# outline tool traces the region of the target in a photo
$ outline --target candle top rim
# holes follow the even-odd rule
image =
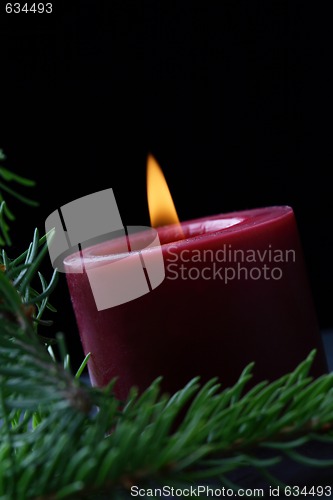
[[[91,264],[104,262],[127,257],[130,254],[136,254],[140,251],[153,251],[161,245],[162,249],[172,245],[179,247],[179,249],[203,240],[208,242],[219,236],[248,231],[288,216],[294,216],[293,209],[289,205],[274,206],[250,209],[219,214],[193,219],[181,222],[182,230],[189,235],[182,239],[175,237],[179,228],[178,224],[173,224],[156,228],[160,240],[157,244],[146,249],[144,247],[138,250],[130,250],[122,248],[122,250],[110,253],[110,244],[114,245],[114,242],[106,241],[89,245],[84,251],[84,261]],[[64,258],[64,264],[67,269],[74,269],[78,264],[81,265],[82,259],[80,252],[75,251]],[[228,221],[227,225],[214,224],[210,225],[209,223]],[[138,237],[142,237],[143,233],[137,233]],[[105,251],[107,247],[109,251]]]

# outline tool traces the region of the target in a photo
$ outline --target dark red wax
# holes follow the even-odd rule
[[[193,377],[199,375],[203,382],[217,375],[224,387],[235,383],[241,372],[248,363],[255,361],[254,383],[264,379],[273,380],[294,369],[315,347],[318,351],[312,372],[316,376],[326,371],[326,362],[304,264],[300,242],[293,211],[289,206],[257,209],[213,216],[182,223],[185,239],[173,241],[177,228],[170,226],[158,228],[166,270],[166,279],[153,291],[135,300],[98,312],[86,274],[69,273],[74,261],[66,258],[67,280],[84,351],[91,352],[88,368],[93,385],[104,386],[114,377],[118,378],[116,389],[118,397],[125,398],[131,386],[137,386],[142,392],[157,376],[163,376],[163,389],[171,393],[181,388]],[[108,242],[89,249],[93,256],[107,255]],[[215,272],[221,268],[230,268],[229,276],[235,271],[235,278],[225,282],[223,271]],[[277,256],[277,250],[285,257],[283,262],[272,261],[272,255]],[[253,255],[254,250],[256,262],[242,261],[244,255]],[[212,262],[210,255],[217,255],[220,262]],[[223,248],[227,257],[223,263]],[[181,276],[179,265],[184,266]]]

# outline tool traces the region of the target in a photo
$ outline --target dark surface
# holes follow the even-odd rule
[[[333,466],[321,468],[315,467],[309,467],[297,462],[286,456],[283,456],[280,462],[269,469],[274,476],[288,486],[296,486],[310,488],[317,485],[322,486],[331,486],[331,494],[323,497],[328,498],[333,498]],[[272,481],[261,476],[259,472],[249,467],[243,469],[237,471],[227,476],[241,487],[246,488],[263,488],[265,492],[269,491],[269,486],[273,487]],[[297,449],[297,451],[307,457],[319,460],[333,460],[333,450],[332,443],[323,443],[316,441],[312,441]],[[329,371],[333,372],[333,331],[327,330],[322,333],[323,341],[328,364]],[[257,458],[271,458],[278,455],[266,450]],[[280,494],[278,498],[284,498],[283,493],[283,489],[280,488]],[[317,499],[317,496],[312,497]]]
[[[325,6],[306,1],[219,2],[173,1],[83,0],[64,3],[57,0],[52,17],[8,16],[0,7],[1,93],[0,145],[8,154],[7,166],[38,181],[35,197],[42,201],[39,211],[15,209],[21,220],[16,229],[14,254],[27,243],[36,224],[43,232],[44,220],[56,208],[78,197],[109,187],[114,189],[125,225],[149,224],[144,183],[147,151],[152,151],[164,168],[181,220],[224,212],[277,204],[288,204],[294,208],[300,232],[318,317],[321,329],[332,327],[332,179],[330,166],[331,146],[329,120],[332,109],[330,75],[330,18]],[[75,366],[83,358],[65,282],[63,278],[53,301],[60,311],[54,329],[66,331]]]
[[[288,457],[284,456],[278,464],[271,467],[268,471],[276,478],[288,486],[298,486],[301,488],[307,487],[308,491],[313,486],[331,486],[331,493],[327,495],[328,499],[333,497],[333,490],[332,467],[322,467],[324,468],[309,467],[295,461]],[[236,482],[238,486],[245,488],[263,488],[267,494],[270,486],[272,488],[276,487],[271,480],[261,476],[259,472],[252,468],[246,467],[242,470],[239,470],[227,477]],[[333,456],[332,444],[320,443],[314,441],[294,450],[307,457],[319,460],[332,460]],[[280,455],[278,453],[264,451],[257,457],[261,459],[271,459]],[[279,498],[284,498],[283,491],[283,487],[280,487]],[[321,495],[314,495],[315,498]],[[323,493],[322,497],[327,497]],[[307,498],[312,496],[308,494]],[[326,492],[329,493],[329,488]]]
[[[327,360],[328,366],[329,371],[333,372],[333,330],[326,330],[322,332],[322,337],[325,351]]]

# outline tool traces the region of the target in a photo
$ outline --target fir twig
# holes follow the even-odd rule
[[[3,248],[0,263],[0,500],[104,499],[129,497],[132,486],[158,488],[164,485],[188,487],[211,480],[218,486],[224,486],[237,492],[240,485],[232,473],[248,467],[265,479],[267,485],[282,485],[282,479],[275,474],[275,468],[285,457],[308,468],[319,467],[327,471],[327,477],[332,477],[333,460],[307,456],[303,446],[315,440],[330,445],[333,441],[333,374],[327,374],[315,380],[308,375],[316,352],[311,353],[293,372],[270,384],[262,382],[246,392],[255,365],[246,367],[234,387],[222,389],[216,379],[201,386],[199,379],[194,379],[184,388],[170,397],[160,393],[160,381],[156,380],[140,397],[134,388],[126,401],[120,402],[113,395],[114,381],[104,389],[88,387],[78,379],[89,357],[84,360],[76,376],[71,375],[68,355],[63,338],[58,336],[62,363],[56,361],[51,347],[41,343],[36,334],[36,322],[40,322],[56,279],[54,274],[49,284],[39,272],[39,265],[46,252],[45,239],[36,232],[28,251],[12,261]],[[6,216],[3,204],[0,219],[3,235],[8,229],[3,221]],[[38,292],[30,285],[38,275],[42,291]],[[18,180],[7,172],[0,173],[5,180]]]
[[[30,187],[34,186],[36,182],[13,173],[2,166],[0,166],[0,179],[2,178],[5,182],[0,181],[0,246],[7,245],[11,245],[11,239],[9,235],[9,226],[8,221],[14,221],[15,217],[12,211],[8,207],[4,200],[2,192],[6,193],[27,205],[35,207],[39,205],[37,202],[25,196],[8,186],[8,183],[13,182],[21,186]],[[4,161],[6,157],[0,148],[0,161]]]
[[[39,239],[38,229],[35,229],[33,239],[27,251],[23,252],[20,256],[13,260],[9,258],[5,248],[2,248],[0,256],[0,271],[5,272],[7,277],[11,280],[21,299],[21,307],[27,318],[33,322],[35,331],[37,331],[37,326],[41,324],[46,325],[52,324],[52,321],[41,319],[46,308],[53,311],[55,310],[48,302],[49,297],[56,285],[58,277],[57,270],[54,271],[49,284],[39,271],[40,264],[47,252],[47,247],[46,240],[52,238],[52,235],[46,235]],[[11,242],[9,235],[9,226],[6,219],[12,221],[16,218],[8,209],[6,203],[2,198],[1,189],[11,194],[16,198],[25,203],[35,206],[38,204],[21,196],[20,194],[11,190],[7,185],[0,182],[0,247],[9,246]],[[31,187],[35,185],[35,182],[18,175],[0,166],[0,175],[7,183],[13,181],[23,186]],[[42,287],[42,292],[36,291],[32,284],[33,279],[37,273]],[[0,161],[7,159],[0,148]],[[44,338],[45,343],[53,342]]]

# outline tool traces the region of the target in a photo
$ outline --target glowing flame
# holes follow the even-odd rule
[[[170,224],[179,224],[180,229],[180,224],[174,204],[168,187],[162,171],[159,165],[153,156],[149,154],[147,162],[147,191],[149,212],[150,214],[151,226],[155,227]]]

